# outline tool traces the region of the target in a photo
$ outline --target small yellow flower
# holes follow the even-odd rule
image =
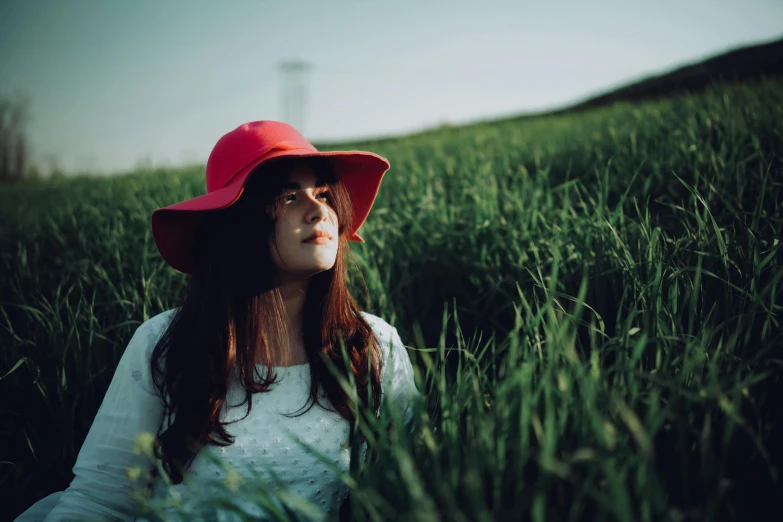
[[[232,490],[232,491],[236,491],[241,483],[243,482],[243,478],[240,474],[233,470],[229,470],[226,477],[223,482],[225,486]]]
[[[145,455],[151,459],[155,458],[154,457],[153,445],[155,440],[155,435],[150,432],[140,432],[135,438],[133,444],[133,453],[137,455]]]
[[[142,469],[138,467],[132,467],[127,470],[127,475],[129,479],[133,482],[135,482],[140,477]]]

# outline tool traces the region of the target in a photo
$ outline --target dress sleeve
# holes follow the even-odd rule
[[[146,456],[133,454],[133,440],[139,432],[148,431],[155,434],[163,414],[163,404],[153,388],[149,365],[149,356],[157,341],[159,323],[153,318],[142,324],[135,332],[121,358],[109,387],[72,469],[75,477],[44,520],[50,522],[70,520],[132,521],[134,517],[130,513],[135,506],[133,492],[146,486],[144,480],[132,481],[127,477],[127,469],[134,467],[149,469],[153,466]]]
[[[422,397],[415,385],[413,367],[408,353],[396,328],[390,326],[390,333],[387,341],[388,345],[386,350],[387,356],[384,362],[384,370],[383,391],[384,395],[388,395],[392,402],[402,413],[404,425],[409,428],[413,416],[412,403]]]

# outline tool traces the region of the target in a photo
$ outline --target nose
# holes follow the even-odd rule
[[[315,205],[307,212],[308,220],[316,222],[325,220],[328,216],[328,207],[325,203],[320,201],[315,197],[311,194],[307,193],[307,198],[310,203]]]

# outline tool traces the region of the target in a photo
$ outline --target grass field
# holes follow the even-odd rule
[[[362,234],[368,242],[351,246],[369,290],[362,307],[396,324],[410,351],[428,407],[418,417],[413,445],[377,443],[378,464],[353,477],[354,520],[624,520],[751,520],[783,515],[781,406],[783,278],[783,87],[779,80],[736,86],[716,86],[701,94],[636,105],[619,104],[574,115],[446,128],[401,139],[346,145],[384,154],[392,164]],[[15,515],[46,494],[68,486],[71,468],[126,344],[139,323],[177,304],[185,279],[160,259],[148,227],[151,210],[204,192],[203,169],[145,172],[109,179],[69,179],[42,185],[3,187],[0,196],[0,394],[3,408],[0,519]]]

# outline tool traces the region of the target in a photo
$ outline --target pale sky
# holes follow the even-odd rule
[[[53,156],[66,171],[109,173],[129,170],[147,156],[156,167],[205,162],[213,146],[222,135],[244,122],[263,119],[281,120],[279,61],[302,58],[314,65],[308,81],[308,111],[301,130],[311,142],[336,141],[402,134],[447,122],[458,123],[560,107],[617,86],[740,46],[769,41],[783,36],[783,0],[615,0],[530,2],[523,0],[249,0],[0,0],[0,97],[24,91],[30,99],[31,118],[27,130],[36,163],[45,169]]]

